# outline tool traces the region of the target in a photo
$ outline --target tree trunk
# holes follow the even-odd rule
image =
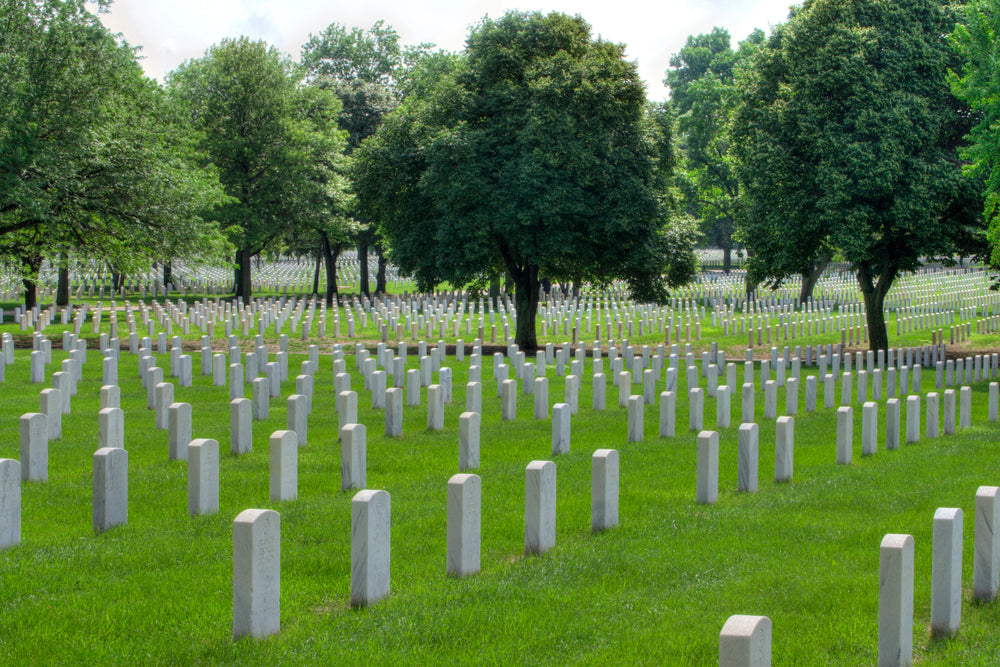
[[[365,295],[370,295],[369,282],[368,251],[368,241],[366,232],[362,232],[358,238],[357,251],[359,263],[359,293]]]
[[[517,319],[515,342],[520,350],[532,355],[537,349],[536,322],[537,307],[539,295],[538,265],[528,265],[522,269],[518,267],[509,267],[515,286],[515,304]]]
[[[888,350],[888,337],[884,313],[884,301],[898,271],[894,266],[886,266],[876,282],[866,267],[860,267],[857,271],[857,278],[865,303],[869,342],[871,350]]]
[[[242,297],[245,303],[249,301],[252,296],[251,273],[252,251],[248,248],[242,248],[237,251],[236,259],[235,278],[234,296],[238,298]]]
[[[499,275],[495,275],[490,278],[489,294],[489,298],[495,310],[499,307],[500,283]]]
[[[58,276],[56,298],[56,304],[59,306],[65,306],[69,304],[69,264],[68,253],[60,253],[58,260]]]
[[[831,257],[823,257],[809,274],[802,274],[802,284],[798,300],[800,304],[805,304],[811,296],[815,286],[821,276],[831,262]]]
[[[323,243],[322,239],[316,257],[313,281],[312,290],[312,295],[318,295],[319,291],[319,279],[321,266],[323,259]]]
[[[728,237],[727,237],[722,245],[723,255],[723,273],[727,275],[731,273],[732,263],[732,244]]]
[[[333,299],[334,295],[338,294],[337,284],[336,261],[343,247],[344,243],[339,243],[331,245],[329,238],[325,232],[321,232],[321,236],[323,241],[323,253],[326,269],[326,278],[327,282],[325,294],[326,304],[330,308],[333,304]]]
[[[42,256],[25,256],[21,258],[22,264],[24,271],[22,281],[25,292],[25,306],[26,310],[32,310],[37,304],[37,284],[38,276],[42,261]]]
[[[165,290],[169,290],[169,286],[172,282],[172,260],[165,260],[162,265],[163,269],[163,285]]]
[[[376,279],[376,294],[383,295],[387,293],[386,278],[386,270],[387,262],[380,244],[375,245],[378,261]]]

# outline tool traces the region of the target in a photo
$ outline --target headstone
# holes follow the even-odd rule
[[[849,406],[843,406],[838,408],[837,419],[837,464],[850,464],[852,460],[853,436],[853,409]]]
[[[971,428],[971,420],[972,388],[968,386],[964,386],[960,388],[959,399],[960,404],[959,417],[959,428],[966,429]]]
[[[619,456],[617,451],[612,449],[597,449],[592,456],[591,532],[599,532],[617,526],[619,521],[618,513],[619,487]]]
[[[234,639],[246,636],[261,638],[278,633],[280,626],[280,517],[275,510],[248,509],[241,512],[234,521],[233,528],[233,635]]]
[[[191,441],[187,447],[188,501],[188,513],[192,516],[215,514],[219,509],[219,446],[217,441],[213,439],[197,439]]]
[[[555,545],[556,509],[556,465],[550,461],[533,461],[526,467],[525,490],[525,555],[543,554]]]
[[[230,400],[239,398],[243,398],[243,368],[242,364],[236,363],[229,364],[229,374]]]
[[[270,383],[266,377],[258,377],[252,381],[253,413],[254,420],[261,421],[267,420],[269,416]]]
[[[915,443],[919,441],[920,425],[920,396],[911,395],[907,397],[906,406],[907,404],[906,415],[906,444]]]
[[[463,412],[459,418],[459,470],[479,469],[480,439],[480,431],[481,415],[477,412]]]
[[[1000,487],[992,486],[981,486],[977,489],[975,501],[975,516],[973,598],[985,602],[991,602],[996,598],[1000,587],[1000,532],[997,528],[1000,517]]]
[[[516,380],[504,380],[502,384],[501,407],[501,417],[502,421],[516,421],[517,401]]]
[[[358,422],[357,411],[357,394],[353,391],[343,391],[338,393],[336,407],[338,415],[338,436],[341,429],[347,424]]]
[[[61,440],[62,406],[61,392],[57,389],[51,388],[47,388],[40,391],[40,412],[46,416],[48,432],[47,437],[49,441]],[[0,361],[0,366],[4,365],[1,359]]]
[[[480,570],[481,514],[481,478],[474,474],[456,474],[449,479],[447,487],[447,548],[446,571],[449,576],[461,577],[477,574]]]
[[[385,394],[386,398],[385,419],[385,435],[388,437],[396,437],[402,435],[403,395],[403,389],[393,387],[386,390]]]
[[[775,465],[775,473],[774,478],[775,482],[788,482],[792,480],[794,463],[794,418],[790,416],[782,416],[777,419],[776,426]]]
[[[741,418],[741,423],[753,423],[755,420],[755,398],[754,385],[751,383],[744,383],[742,387]]]
[[[244,398],[230,400],[231,453],[237,455],[252,452],[252,415],[251,400]]]
[[[719,667],[770,667],[771,663],[772,624],[768,617],[761,616],[735,615],[728,618],[720,633],[719,642]]]
[[[873,455],[877,452],[878,424],[878,407],[877,403],[869,401],[864,403],[862,409],[862,456]]]
[[[697,387],[690,390],[689,395],[689,430],[693,432],[701,431],[703,427],[703,390]]]
[[[19,461],[11,459],[0,459],[0,549],[5,549],[20,544],[21,512],[21,465]],[[6,362],[0,359],[0,365]]]
[[[390,495],[385,490],[362,490],[353,497],[351,505],[352,512],[351,531],[351,604],[355,606],[367,606],[387,597],[390,591],[390,577],[391,509]]]
[[[926,398],[926,434],[928,438],[936,438],[939,434],[939,395],[935,392],[929,392]],[[954,407],[954,390],[946,390],[951,392],[951,400],[952,410]],[[954,415],[954,409],[951,414]],[[954,431],[954,427],[952,427],[952,432]]]
[[[778,383],[774,380],[768,380],[764,382],[765,418],[770,419],[776,418],[777,414],[777,391]]]
[[[366,489],[366,427],[362,424],[351,423],[346,425],[340,430],[341,448],[341,490],[343,491],[351,488]]]
[[[758,488],[759,433],[758,425],[754,423],[740,424],[738,438],[738,491],[756,492]]]
[[[900,438],[900,402],[898,398],[891,398],[886,401],[886,450],[895,450],[899,448]]]
[[[93,459],[93,528],[98,534],[105,531],[116,525],[127,523],[128,487],[128,478],[127,474],[128,460],[127,450],[119,448],[100,448],[95,453]]]
[[[287,400],[286,422],[288,430],[292,431],[296,434],[298,447],[303,447],[307,445],[308,425],[308,420],[307,397],[303,395],[293,394]]]
[[[644,434],[644,417],[643,410],[644,402],[642,396],[634,395],[629,397],[628,410],[628,427],[627,442],[642,442]]]
[[[476,381],[469,381],[466,386],[466,412],[471,412],[482,413],[482,386],[480,382]]]
[[[596,411],[604,411],[606,406],[606,378],[603,373],[597,372],[592,376],[592,408]]]
[[[48,428],[46,415],[42,413],[26,413],[21,416],[19,422],[20,434],[20,458],[22,481],[48,481]]]
[[[913,588],[914,568],[914,549],[912,535],[888,534],[883,538],[880,547],[879,586],[878,665],[912,665]]]
[[[675,419],[676,397],[674,391],[665,391],[660,393],[660,417],[659,421],[660,425],[659,432],[659,437],[674,437],[675,433]]]
[[[696,501],[701,504],[713,504],[717,501],[718,493],[719,438],[718,433],[711,431],[701,431],[697,438],[697,468],[696,491]]]
[[[962,587],[962,554],[963,514],[960,508],[938,508],[934,514],[933,525],[933,545],[931,607],[931,626],[932,634],[940,636],[953,636],[959,630],[961,615]]]
[[[444,424],[444,410],[443,391],[440,385],[433,384],[427,387],[428,404],[427,425],[427,430],[438,431],[443,430]],[[516,381],[512,380],[510,382],[516,383]],[[516,404],[516,395],[514,399]]]
[[[294,432],[286,430],[280,430],[272,433],[270,437],[269,460],[270,502],[277,502],[297,499],[297,438]]]

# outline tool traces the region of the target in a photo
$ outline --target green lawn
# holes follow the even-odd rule
[[[455,404],[447,407],[444,432],[426,433],[426,400],[420,408],[404,408],[404,437],[385,439],[381,414],[359,390],[359,421],[368,425],[368,486],[389,491],[392,499],[392,593],[389,599],[362,611],[350,607],[350,502],[354,492],[341,492],[330,356],[321,357],[307,446],[299,451],[299,500],[274,504],[268,501],[268,436],[286,425],[285,401],[295,382],[285,383],[267,422],[254,422],[254,452],[238,458],[229,455],[228,388],[211,386],[195,355],[195,387],[175,389],[175,399],[193,404],[194,437],[216,438],[221,451],[221,510],[216,516],[192,518],[186,514],[186,463],[167,461],[167,432],[156,430],[136,373],[137,358],[123,351],[119,371],[129,456],[129,523],[95,537],[91,527],[92,456],[96,446],[100,356],[91,349],[71,415],[63,416],[63,440],[49,444],[49,481],[23,485],[22,545],[0,555],[0,654],[5,664],[114,664],[187,663],[285,664],[568,663],[714,664],[719,630],[731,614],[761,614],[772,618],[774,664],[873,664],[877,656],[878,546],[885,532],[913,533],[916,546],[914,644],[920,664],[993,664],[1000,653],[1000,605],[971,602],[974,502],[977,486],[1000,484],[1000,427],[986,423],[986,382],[975,385],[972,430],[860,457],[860,408],[855,409],[854,465],[835,465],[835,410],[797,417],[794,482],[773,484],[774,423],[763,419],[763,395],[756,396],[761,448],[759,493],[736,493],[736,445],[740,406],[739,390],[732,402],[733,426],[721,432],[719,501],[714,507],[695,504],[695,434],[687,433],[687,400],[677,401],[677,438],[657,438],[658,406],[646,406],[645,442],[626,443],[626,411],[617,409],[617,390],[608,384],[608,411],[592,412],[588,358],[570,454],[557,457],[557,546],[542,557],[523,557],[524,469],[531,460],[551,459],[551,420],[532,419],[532,396],[519,395],[517,422],[502,422],[489,360],[483,372],[482,483],[482,573],[459,581],[445,576],[446,482],[458,469],[458,416],[463,410],[468,364],[452,360]],[[232,641],[232,521],[241,510],[275,508],[281,515],[282,554],[281,634],[270,639]],[[932,518],[941,506],[962,508],[965,514],[962,629],[952,641],[929,640]],[[621,526],[598,536],[590,533],[590,455],[600,447],[621,452]],[[38,386],[28,384],[28,350],[19,350],[0,392],[0,457],[18,458],[18,415],[38,409]],[[550,366],[549,404],[562,400],[563,382]],[[715,424],[715,401],[706,400],[705,425]],[[364,386],[347,355],[355,391]],[[48,378],[64,356],[54,351]],[[289,367],[296,370],[305,356],[292,354]],[[924,373],[924,391],[933,387],[933,373]]]

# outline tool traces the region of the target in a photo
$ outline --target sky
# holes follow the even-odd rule
[[[581,15],[592,27],[593,36],[626,45],[626,58],[636,61],[650,100],[664,101],[669,93],[662,83],[671,55],[680,50],[688,36],[708,32],[715,26],[727,28],[735,42],[744,38],[757,27],[769,32],[769,26],[785,21],[792,0],[677,0],[637,2],[632,0],[581,0],[544,2],[492,0],[234,0],[116,0],[102,20],[109,29],[120,34],[133,46],[142,46],[142,63],[148,75],[162,81],[165,74],[187,59],[201,57],[209,47],[228,37],[246,36],[264,40],[298,61],[302,45],[311,34],[319,34],[331,23],[366,29],[380,19],[397,30],[402,44],[433,43],[446,50],[461,51],[470,27],[487,15],[496,19],[511,9],[548,12],[555,11]]]

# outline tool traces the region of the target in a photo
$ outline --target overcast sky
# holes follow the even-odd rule
[[[628,59],[636,60],[651,100],[666,100],[667,92],[661,83],[671,55],[681,48],[689,35],[709,32],[714,25],[728,29],[735,42],[744,38],[756,27],[768,31],[769,26],[786,20],[791,0],[657,0],[648,3],[631,0],[583,0],[542,2],[493,0],[248,0],[115,0],[110,13],[103,18],[105,24],[135,46],[142,46],[143,64],[148,75],[160,79],[184,60],[203,56],[207,48],[227,37],[247,36],[264,40],[298,60],[302,45],[311,33],[318,34],[334,22],[350,27],[368,28],[380,18],[397,30],[404,45],[431,42],[446,50],[461,51],[469,29],[486,15],[497,18],[509,9],[555,11],[581,15],[590,24],[594,35],[626,45]]]

